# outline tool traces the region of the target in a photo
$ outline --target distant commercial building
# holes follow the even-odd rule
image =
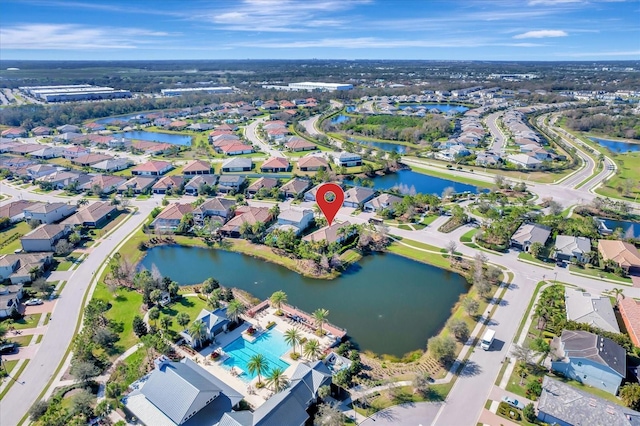
[[[293,91],[298,91],[302,90],[309,91],[345,91],[354,89],[352,84],[333,83],[313,82],[299,82],[297,83],[289,83],[288,86],[268,85],[263,85],[263,88],[282,90]]]
[[[215,94],[227,94],[235,92],[233,87],[195,87],[193,88],[182,88],[162,89],[161,92],[163,96],[180,96],[185,93],[202,92],[210,93]]]
[[[25,86],[18,88],[27,95],[46,102],[67,102],[74,101],[95,100],[114,99],[129,98],[132,96],[130,90],[119,90],[109,87],[102,87],[84,84],[79,85],[45,86]]]

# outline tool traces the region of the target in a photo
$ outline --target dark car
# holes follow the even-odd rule
[[[0,346],[0,354],[10,354],[16,352],[17,348],[17,344],[15,343],[8,343]]]
[[[556,264],[559,267],[564,267],[567,265],[562,261],[557,261]]]

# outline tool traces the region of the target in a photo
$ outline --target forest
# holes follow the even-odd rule
[[[620,138],[635,139],[640,140],[640,115],[634,114],[631,108],[616,107],[613,111],[608,107],[597,107],[599,108],[581,109],[572,110],[565,113],[567,126],[573,130],[585,132],[592,132]]]
[[[353,136],[357,135],[387,140],[392,140],[408,142],[417,144],[426,142],[430,143],[442,138],[446,137],[453,133],[454,127],[454,121],[437,114],[427,114],[424,118],[418,117],[397,116],[389,115],[380,115],[352,118],[348,121],[338,125],[331,124],[329,119],[322,124],[330,131],[336,129]]]

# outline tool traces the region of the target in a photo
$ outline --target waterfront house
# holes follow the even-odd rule
[[[403,198],[390,194],[384,193],[364,203],[364,210],[370,212],[378,212],[384,209],[388,210],[393,211],[395,205],[402,202]]]
[[[312,210],[308,209],[291,208],[281,212],[278,216],[277,221],[279,227],[287,227],[287,229],[293,229],[296,235],[300,235],[304,230],[308,228],[314,219],[314,215]]]
[[[344,152],[340,152],[334,156],[334,163],[339,166],[351,167],[356,166],[362,166],[362,159],[360,155],[352,153]]]
[[[354,234],[355,231],[348,233],[342,230],[352,225],[347,221],[341,223],[333,222],[333,224],[322,228],[310,234],[303,237],[303,241],[313,242],[326,241],[328,245],[335,242],[340,243],[344,241]]]
[[[205,335],[201,341],[197,341],[193,339],[187,330],[181,332],[180,335],[192,348],[202,346],[203,341],[214,341],[216,336],[219,334],[227,331],[230,322],[226,314],[226,308],[216,310],[212,312],[203,308],[195,320],[196,321],[202,321],[205,326]]]
[[[184,215],[188,213],[192,213],[193,209],[191,204],[172,203],[165,207],[156,217],[151,224],[150,227],[154,229],[175,231],[178,227]]]
[[[273,218],[268,208],[264,207],[259,207],[241,206],[236,209],[234,217],[228,221],[225,225],[221,227],[219,232],[223,235],[228,237],[237,238],[241,237],[241,229],[243,224],[246,223],[253,225],[259,222],[263,223],[267,225],[271,222]]]
[[[346,207],[358,208],[365,203],[375,197],[376,192],[374,189],[362,187],[353,187],[344,192],[344,197],[343,206]]]

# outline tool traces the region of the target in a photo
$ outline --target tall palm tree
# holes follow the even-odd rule
[[[236,299],[230,301],[227,307],[226,314],[230,321],[237,323],[241,316],[246,310],[246,306]]]
[[[285,342],[293,347],[294,354],[297,343],[298,345],[301,341],[302,337],[298,329],[294,327],[293,327],[289,329],[284,333]]]
[[[250,374],[254,374],[255,373],[258,377],[258,383],[261,383],[261,375],[267,371],[268,367],[267,361],[263,354],[254,354],[249,360],[247,364],[247,368]]]
[[[276,307],[277,310],[276,314],[281,315],[282,314],[281,310],[282,304],[286,303],[287,301],[287,296],[285,292],[281,290],[274,292],[270,297],[270,301],[273,306]]]
[[[329,310],[322,308],[320,308],[313,312],[312,316],[315,322],[319,329],[319,334],[323,335],[323,330],[322,328],[329,314]]]
[[[320,345],[317,339],[310,339],[305,343],[303,351],[305,356],[312,361],[314,361],[318,358],[321,353]]]
[[[252,225],[248,222],[243,222],[239,228],[239,232],[242,238],[247,239],[253,238],[252,237]]]
[[[195,320],[191,325],[189,329],[189,334],[194,341],[196,342],[196,346],[200,346],[202,341],[206,336],[206,326],[202,320]]]
[[[611,293],[615,298],[616,299],[615,306],[617,306],[621,298],[624,299],[624,290],[621,288],[613,288],[611,291]]]
[[[271,387],[273,391],[277,393],[285,389],[288,383],[288,379],[286,375],[284,375],[284,370],[279,367],[272,369],[266,377],[267,384]]]

